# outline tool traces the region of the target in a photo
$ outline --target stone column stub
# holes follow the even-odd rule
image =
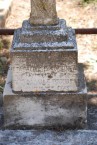
[[[29,20],[31,25],[54,25],[58,24],[58,19],[56,9],[56,1],[54,0],[31,0],[31,9],[30,18]]]

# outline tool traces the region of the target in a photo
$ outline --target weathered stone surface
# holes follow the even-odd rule
[[[65,131],[61,132],[49,131],[48,130],[44,131],[35,130],[27,131],[28,130],[22,131],[19,130],[15,131],[11,130],[8,130],[4,131],[0,131],[0,144],[5,145],[33,145],[31,144],[36,145],[97,145],[97,131],[90,131],[86,130],[82,131],[78,130],[79,131]]]
[[[78,79],[77,56],[76,52],[71,52],[71,53],[63,51],[49,52],[40,52],[36,51],[38,52],[22,53],[15,53],[12,57],[12,74],[13,80],[12,84],[13,88],[14,91],[23,92],[34,92],[53,91],[64,91],[62,92],[69,91],[77,91],[78,89]]]
[[[63,29],[66,25],[66,21],[63,19],[59,20],[61,19],[57,20],[60,22],[56,25],[31,25],[28,20],[24,20],[22,24],[22,28],[28,30],[28,31],[39,30],[58,30],[62,27],[60,26],[63,25]]]
[[[56,7],[55,0],[31,0],[31,9],[30,20],[30,24],[39,25],[53,25],[58,23],[57,15],[56,11]]]
[[[49,50],[48,51],[52,50],[57,51],[61,49],[61,51],[68,51],[69,48],[72,51],[77,51],[77,46],[76,42],[75,33],[73,29],[69,28],[66,26],[66,22],[63,20],[59,20],[59,25],[49,26],[32,26],[27,22],[29,21],[24,21],[22,28],[23,29],[17,29],[19,30],[15,31],[13,42],[12,48],[11,52],[15,52],[17,50],[23,50],[23,52],[28,50],[36,50],[45,51]],[[35,35],[35,39],[34,37]]]
[[[6,84],[4,91],[4,127],[7,128],[18,129],[45,128],[52,129],[56,128],[61,127],[65,129],[85,128],[87,124],[87,91],[83,73],[83,69],[78,68],[77,58],[78,58],[75,35],[74,31],[70,28],[66,27],[65,22],[58,20],[56,12],[55,0],[31,0],[31,13],[30,17],[29,22],[23,23],[23,28],[19,29],[15,32],[14,39],[12,45],[11,51],[12,71],[10,68]]]
[[[97,94],[92,95],[94,94],[88,96],[88,111],[87,109],[88,113],[87,120],[88,125],[88,129],[95,130],[97,130]]]
[[[93,132],[93,130],[97,130],[97,105],[95,104],[97,100],[97,95],[95,94],[96,95],[91,95],[91,97],[88,93],[87,98],[88,98],[87,101],[87,105],[88,103],[87,108],[87,125],[88,131],[90,128]],[[4,120],[3,121],[3,116],[2,103],[0,103],[0,128],[4,127],[3,126]],[[2,97],[4,95],[1,95],[1,99]]]
[[[20,94],[16,94],[12,92],[11,83],[12,79],[11,81],[11,73],[9,70],[8,80],[7,80],[4,92],[4,111],[5,127],[20,128],[20,127],[23,128],[23,127],[27,128],[32,127],[30,128],[45,127],[53,128],[53,126],[59,127],[57,126],[63,126],[66,128],[84,128],[86,124],[87,120],[87,112],[86,103],[87,99],[86,94],[87,93],[86,88],[84,83],[83,85],[84,79],[82,74],[79,75],[79,92],[75,93],[71,92],[73,93],[67,92],[69,93],[60,93],[62,92],[56,93],[57,92],[51,93],[31,93],[33,94],[28,93]]]
[[[15,34],[11,51],[12,67],[12,77],[13,83],[12,81],[13,89],[14,91],[31,92],[55,91],[78,91],[78,76],[77,55],[77,50],[75,37],[74,32],[72,29],[68,29],[68,39],[62,42],[58,42],[56,41],[57,37],[55,36],[55,38],[51,37],[51,39],[47,35],[47,39],[48,41],[52,40],[56,42],[32,42],[31,44],[32,39],[32,35],[30,40],[29,34],[26,38],[25,43],[21,43],[20,38],[20,37],[22,33],[21,29],[18,29],[15,33]],[[26,29],[32,28],[26,25]],[[56,35],[55,30],[52,32]],[[33,35],[33,41],[35,40],[36,41]],[[64,22],[65,21],[62,21],[62,26]],[[39,40],[44,40],[40,38]],[[41,38],[43,35],[42,33]]]
[[[63,20],[59,20],[59,21],[58,25],[50,26],[31,26],[28,21],[25,21],[22,28],[20,36],[20,42],[23,43],[28,43],[39,42],[37,43],[46,42],[44,43],[49,42],[59,42],[68,41],[68,29],[66,25],[66,22]]]

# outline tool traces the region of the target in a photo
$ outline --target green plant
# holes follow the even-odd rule
[[[97,0],[82,0],[84,4],[85,3],[96,2],[97,2]]]
[[[4,39],[2,40],[3,46],[4,48],[9,49],[10,45],[10,41],[8,39]]]
[[[0,39],[0,51],[2,49],[3,45],[2,41]]]
[[[97,80],[91,80],[89,81],[88,79],[87,84],[89,92],[90,91],[95,91],[97,87]]]

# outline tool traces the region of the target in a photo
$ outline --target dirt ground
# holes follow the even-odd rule
[[[97,3],[84,4],[84,6],[81,2],[81,0],[57,0],[57,10],[59,18],[65,19],[69,27],[78,28],[97,28]],[[85,74],[87,81],[88,87],[88,91],[93,93],[97,93],[97,35],[77,35],[78,51],[79,49],[78,57],[79,55],[78,59],[79,63],[83,63],[84,65],[85,70]],[[8,18],[6,22],[6,28],[16,28],[21,27],[23,20],[27,19],[29,18],[30,10],[30,0],[13,0],[13,5],[12,9],[11,14]],[[12,41],[12,39],[10,36],[10,40]]]

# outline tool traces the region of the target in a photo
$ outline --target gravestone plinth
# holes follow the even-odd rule
[[[64,20],[60,20],[59,24],[56,26],[50,26],[46,28],[44,25],[43,27],[39,26],[35,27],[30,25],[27,21],[23,23],[23,25],[22,29],[20,29],[16,30],[14,37],[13,44],[11,50],[12,67],[12,71],[13,81],[12,80],[13,91],[18,92],[33,92],[54,91],[77,91],[78,89],[78,75],[77,56],[77,52],[76,41],[74,35],[74,31],[70,28],[68,29]]]
[[[86,127],[87,121],[87,107],[86,109],[87,101],[86,95],[87,91],[81,63],[80,65],[79,63],[79,68],[78,79],[79,77],[78,84],[78,92],[47,92],[19,93],[15,93],[11,90],[13,89],[11,84],[12,80],[12,68],[10,68],[8,75],[4,92],[4,102],[5,122],[5,128],[18,129],[34,129],[32,128],[39,129],[46,129],[44,128],[51,129],[55,128],[53,129],[59,128],[63,126],[64,129],[81,129]]]
[[[59,126],[63,126],[66,128],[84,128],[87,123],[87,96],[86,98],[87,91],[84,78],[82,66],[78,64],[78,52],[76,42],[75,33],[73,29],[66,26],[65,20],[61,20],[56,17],[55,9],[54,5],[55,1],[53,0],[52,6],[52,10],[45,21],[45,14],[43,15],[37,11],[40,17],[39,22],[36,16],[37,21],[31,18],[37,13],[31,13],[30,20],[23,22],[22,28],[16,30],[14,36],[10,52],[11,60],[11,67],[8,74],[6,85],[4,91],[4,111],[5,127],[18,128],[46,128],[44,127],[50,128]],[[47,12],[48,5],[45,5],[45,1],[37,1],[31,0],[38,6],[43,3],[44,7],[40,5],[42,10]],[[52,0],[48,0],[48,3]],[[53,21],[53,15],[55,21]]]

